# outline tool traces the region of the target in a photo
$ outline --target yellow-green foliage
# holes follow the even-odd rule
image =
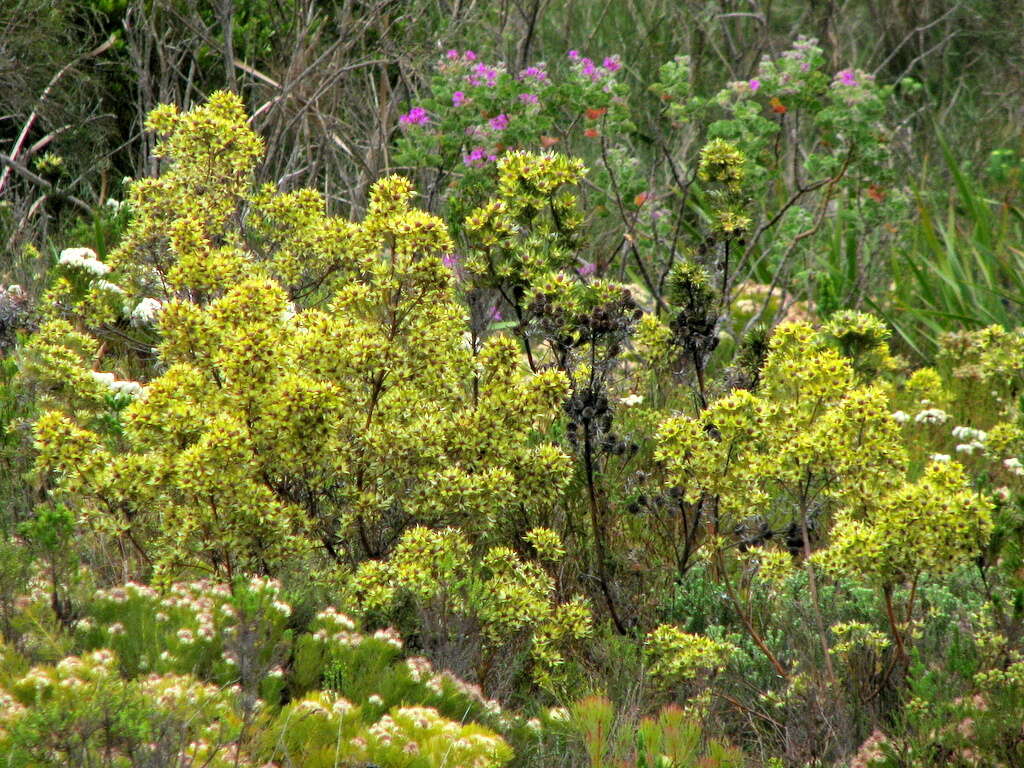
[[[27,653],[38,659],[37,637],[54,631],[39,619],[50,608],[49,595],[38,586],[18,600],[18,615],[33,624],[16,648],[0,644],[0,750],[6,765],[23,766],[189,764],[189,759],[220,768],[274,764],[335,765],[369,761],[387,768],[500,765],[511,759],[511,749],[494,730],[514,728],[518,721],[475,687],[419,657],[407,658],[397,633],[389,629],[364,634],[352,619],[331,606],[320,611],[292,644],[291,609],[275,579],[249,577],[228,584],[205,580],[173,583],[163,592],[134,582],[81,595],[80,616],[65,639],[78,652],[60,651],[53,662],[30,664]]]
[[[496,768],[511,760],[512,750],[503,739],[487,729],[475,724],[461,724],[443,717],[434,708],[418,706],[396,707],[375,722],[367,725],[359,709],[346,699],[324,692],[316,692],[285,708],[265,735],[266,753],[287,765],[300,765],[306,768],[333,768],[338,765],[369,764],[407,768]]]
[[[678,416],[667,419],[660,427],[658,457],[665,462],[672,480],[683,488],[687,499],[695,501],[703,494],[717,496],[722,530],[747,516],[777,512],[783,516],[817,501],[866,503],[898,482],[903,459],[895,423],[890,419],[885,389],[876,386],[858,387],[849,361],[825,344],[808,324],[783,325],[773,337],[760,392],[735,391],[718,400],[697,418]]]
[[[918,573],[942,574],[975,557],[985,544],[992,528],[990,501],[969,489],[962,466],[957,462],[946,461],[931,463],[920,480],[907,483],[887,494],[862,518],[845,510],[840,513],[832,532],[832,544],[820,556],[829,567],[888,586],[910,580]]]
[[[661,625],[651,632],[646,639],[646,652],[651,664],[651,674],[663,681],[671,683],[691,679],[702,673],[716,670],[727,663],[734,649],[728,643],[720,642],[704,636],[688,633],[673,625]]]
[[[849,347],[851,337],[835,324],[819,335],[807,324],[782,325],[774,334],[758,392],[735,391],[721,398],[697,417],[674,416],[660,426],[658,455],[687,500],[713,499],[716,514],[707,527],[715,555],[721,558],[735,551],[725,536],[747,519],[763,520],[776,535],[789,523],[814,525],[821,533],[832,516],[841,522],[834,532],[837,547],[830,562],[846,564],[851,574],[897,581],[921,570],[943,570],[978,551],[989,529],[990,505],[972,491],[959,465],[931,467],[921,480],[913,482],[898,423],[891,415],[890,388],[881,382],[862,383],[865,372],[886,366],[885,355],[870,350],[881,333],[876,327],[845,316],[841,327],[860,327],[854,361],[840,354],[831,343],[836,340]],[[855,363],[871,359],[858,376]]]
[[[555,582],[539,563],[521,559],[508,547],[495,547],[476,553],[463,533],[450,527],[436,532],[419,526],[406,532],[388,560],[364,562],[354,578],[364,610],[386,610],[404,598],[411,598],[417,606],[441,618],[441,632],[457,640],[461,619],[470,618],[481,634],[484,647],[477,665],[478,680],[485,682],[499,650],[515,652],[519,644],[528,640],[538,682],[548,687],[558,683],[564,662],[563,649],[567,642],[590,636],[592,615],[581,598],[560,604],[555,599]],[[542,535],[536,529],[530,534],[533,542],[546,541],[549,556],[557,542],[550,531]]]
[[[515,504],[530,512],[548,507],[567,478],[567,458],[555,447],[535,438],[566,392],[566,379],[555,371],[526,376],[513,341],[497,336],[475,355],[463,341],[465,320],[440,257],[454,247],[442,221],[411,206],[410,182],[393,176],[374,185],[366,218],[357,224],[326,216],[322,199],[310,190],[279,195],[272,188],[250,189],[262,144],[248,127],[239,98],[222,92],[188,114],[164,106],[154,112],[148,125],[162,134],[163,174],[131,186],[132,223],[112,259],[109,279],[123,287],[135,323],[154,315],[160,373],[142,387],[112,374],[87,372],[98,345],[59,320],[44,326],[28,351],[28,370],[46,394],[47,411],[36,424],[37,466],[99,531],[129,537],[142,556],[165,572],[195,567],[228,574],[267,567],[322,546],[333,558],[377,553],[391,535],[382,521],[403,517],[429,523],[459,524],[477,536],[502,525],[502,511]],[[75,316],[87,326],[96,321],[86,305]],[[516,178],[532,179],[524,167]]]
[[[975,426],[987,427],[991,421],[998,420],[1016,412],[1019,407],[1017,400],[1022,391],[1024,368],[1024,331],[1017,329],[1009,331],[999,326],[992,326],[979,330],[947,334],[941,337],[937,364],[944,375],[951,402],[955,402],[960,412],[958,416],[970,418],[977,422]]]
[[[574,703],[569,714],[568,725],[583,743],[590,768],[601,768],[614,765],[624,768],[736,768],[744,763],[743,752],[713,739],[706,739],[700,723],[678,706],[670,705],[661,708],[656,717],[644,717],[636,721],[623,712],[617,718],[614,704],[607,697],[595,695],[586,697]]]
[[[238,707],[238,690],[204,683],[189,675],[154,675],[137,681],[119,678],[115,653],[102,649],[80,656],[69,656],[53,666],[36,666],[10,681],[0,680],[0,751],[7,766],[107,765],[118,768],[129,768],[161,760],[221,768],[256,765],[238,755],[237,742],[243,722]]]
[[[574,247],[582,221],[574,195],[565,187],[578,183],[585,172],[582,162],[551,153],[539,154],[518,151],[505,154],[497,163],[499,178],[497,196],[470,213],[465,222],[466,229],[476,249],[466,266],[492,286],[528,287],[550,272],[568,266],[574,258]]]

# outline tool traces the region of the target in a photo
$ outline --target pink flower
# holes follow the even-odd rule
[[[610,73],[612,73],[620,69],[622,65],[618,55],[614,56],[606,57],[603,61],[602,65],[604,69]]]
[[[536,104],[539,100],[537,95],[530,93],[523,93],[518,96],[520,101],[526,104]]]
[[[856,75],[852,69],[846,69],[837,73],[836,77],[841,84],[847,86],[856,86],[857,82]]]
[[[580,59],[580,54],[578,50],[573,49],[568,52],[568,58],[571,60],[576,61]]]
[[[761,86],[761,81],[755,78],[756,79],[751,79],[748,83],[751,91],[755,93],[759,90]]]
[[[416,106],[411,108],[409,112],[399,117],[400,122],[406,125],[425,125],[431,121],[428,113],[424,108]]]
[[[520,80],[530,79],[534,79],[540,82],[545,82],[547,79],[547,73],[535,66],[530,66],[520,72],[519,77]]]
[[[489,125],[492,130],[499,131],[506,129],[509,123],[509,117],[503,113],[489,120]]]
[[[471,61],[476,60],[477,56],[475,52],[471,50],[466,50],[463,55],[466,60]]]
[[[475,167],[482,167],[488,163],[496,161],[497,157],[493,153],[489,153],[482,147],[476,147],[463,156],[463,161],[466,166]]]
[[[502,314],[497,306],[495,306],[492,311],[490,315],[490,320],[496,322],[502,320]]]
[[[458,266],[459,262],[459,257],[455,254],[449,253],[443,255],[442,262],[445,266],[449,268],[454,269]]]
[[[591,262],[585,262],[576,269],[577,273],[582,277],[586,277],[595,273],[597,268],[595,263]]]
[[[446,58],[451,59],[455,59],[459,58],[459,54],[458,50],[454,49],[449,49],[446,53]]]
[[[498,73],[495,69],[489,67],[482,63],[478,63],[474,68],[473,73],[467,76],[467,79],[470,84],[476,86],[486,85],[488,87],[495,87]]]
[[[456,91],[452,96],[452,102],[453,106],[457,107],[461,106],[466,103],[467,99],[463,91]]]

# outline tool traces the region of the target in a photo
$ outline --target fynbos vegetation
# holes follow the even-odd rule
[[[1024,48],[1005,20],[1019,4],[795,3],[496,3],[69,1],[18,0],[0,16],[0,73],[10,74],[0,126],[0,763],[9,766],[467,768],[911,767],[1024,765],[1024,386],[1020,110]]]

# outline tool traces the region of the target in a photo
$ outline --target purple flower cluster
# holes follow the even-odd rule
[[[400,116],[399,121],[405,125],[427,125],[430,121],[430,117],[428,112],[422,107],[417,106],[410,108],[409,112]]]
[[[540,101],[536,94],[528,93],[521,93],[518,98],[522,103],[527,104],[536,104]]]
[[[475,167],[482,167],[497,160],[497,155],[490,153],[484,148],[479,146],[474,148],[467,154],[463,155],[463,162],[466,166]]]
[[[761,85],[761,80],[754,78],[749,81],[748,84],[751,92],[756,93],[760,89]]]
[[[474,67],[472,72],[467,76],[467,80],[471,85],[476,86],[486,85],[488,87],[495,87],[498,75],[497,70],[482,63],[478,63]]]
[[[495,131],[501,131],[507,129],[510,120],[506,114],[502,113],[491,119],[488,122],[490,128]]]
[[[461,58],[467,61],[473,61],[477,59],[477,56],[475,52],[471,50],[466,50],[461,56],[459,51],[455,49],[449,49],[446,53],[446,58],[449,60],[457,60]]]
[[[454,107],[459,107],[466,103],[468,99],[463,91],[456,91],[452,96],[452,103]]]
[[[613,73],[620,69],[622,65],[619,56],[614,56],[606,57],[600,66],[595,64],[593,60],[586,57],[582,57],[578,50],[573,49],[568,52],[569,59],[578,65],[582,74],[587,77],[596,82]]]
[[[858,83],[855,72],[851,69],[846,69],[837,73],[835,82],[845,86],[856,86]]]
[[[530,66],[523,70],[519,74],[519,79],[522,80],[533,79],[542,83],[548,81],[548,76],[546,72],[535,66]]]

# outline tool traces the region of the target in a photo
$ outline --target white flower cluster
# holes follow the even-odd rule
[[[949,415],[944,411],[938,408],[929,408],[918,413],[914,418],[915,423],[922,424],[943,424],[949,419]]]
[[[331,625],[336,629],[350,632],[355,630],[355,623],[346,615],[341,613],[331,605],[317,614],[316,619],[320,621]]]
[[[1015,457],[1004,459],[1003,463],[1004,467],[1016,476],[1024,476],[1024,467],[1019,458]]]
[[[412,657],[406,660],[407,667],[413,680],[420,682],[431,677],[433,673],[433,669],[429,660],[423,657]]]
[[[158,299],[148,297],[142,299],[131,312],[131,318],[136,321],[145,323],[152,322],[155,318],[158,312],[162,309],[163,305]]]
[[[910,421],[911,418],[909,414],[902,410],[897,410],[891,414],[891,418],[899,424],[905,424]]]
[[[103,385],[107,386],[110,390],[116,394],[122,394],[131,397],[135,397],[141,394],[143,390],[143,385],[136,381],[124,380],[118,380],[113,373],[108,372],[92,371],[90,374],[94,380]]]
[[[125,291],[119,286],[105,279],[95,281],[94,286],[99,289],[105,291],[119,295],[124,295]]]
[[[391,628],[377,630],[374,634],[372,638],[383,641],[397,649],[401,649],[403,646],[400,636],[396,630]]]
[[[59,255],[58,264],[84,270],[96,276],[101,277],[109,273],[111,269],[108,265],[96,258],[96,254],[90,247],[64,249]]]
[[[964,426],[956,426],[952,431],[953,437],[961,442],[956,446],[956,452],[971,455],[977,452],[984,452],[987,433],[984,431]]]
[[[930,456],[930,460],[934,462],[948,462],[951,460],[951,456],[947,454],[935,453]]]

